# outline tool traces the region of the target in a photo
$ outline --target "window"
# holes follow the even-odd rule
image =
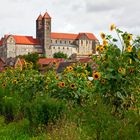
[[[83,40],[81,40],[81,45],[83,45]]]
[[[60,44],[62,44],[62,41],[60,39]]]
[[[65,45],[67,42],[68,41],[65,41]]]
[[[57,40],[55,41],[56,43],[57,45]]]

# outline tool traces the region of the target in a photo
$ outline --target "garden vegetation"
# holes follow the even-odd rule
[[[109,30],[116,32],[118,39],[114,38],[110,35],[106,35],[105,33],[101,33],[102,43],[95,48],[99,55],[92,56],[92,62],[86,63],[74,63],[73,65],[69,66],[61,73],[56,73],[56,71],[52,69],[43,74],[34,69],[32,63],[26,62],[23,70],[19,69],[7,68],[4,72],[0,73],[0,139],[13,140],[81,140],[140,140],[140,37],[136,37],[133,35],[122,31],[112,24]],[[121,46],[117,46],[120,42]]]

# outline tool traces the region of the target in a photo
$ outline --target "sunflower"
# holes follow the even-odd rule
[[[101,76],[102,75],[98,72],[93,73],[92,75],[94,79],[94,80],[98,80]]]
[[[105,79],[101,79],[101,84],[105,84],[106,80]]]
[[[100,46],[99,50],[100,48],[100,52],[103,52],[104,51],[104,47],[102,46]]]
[[[12,82],[13,84],[17,84],[18,82],[15,78]]]
[[[57,74],[55,78],[57,79],[55,80],[59,80],[59,76]]]
[[[110,29],[112,31],[116,28],[115,24],[111,24]]]
[[[129,33],[127,37],[128,41],[131,41],[132,39],[132,35],[130,34]]]
[[[121,66],[118,70],[118,72],[122,74],[123,75],[127,74],[126,73],[126,69],[125,68],[121,68]]]
[[[6,86],[5,82],[4,84],[3,82],[2,87],[5,88]]]
[[[60,87],[65,87],[65,83],[63,82],[59,82],[58,85]]]
[[[75,84],[71,84],[70,87],[72,89],[76,88],[75,87]]]
[[[118,72],[121,73],[122,72],[122,68],[120,67],[119,66]]]
[[[132,46],[128,46],[127,49],[128,52],[132,52]]]
[[[94,50],[99,51],[100,46],[96,46],[96,49]]]
[[[73,67],[71,66],[69,66],[66,68],[68,72],[72,71],[73,69]]]
[[[104,39],[103,41],[103,45],[106,46],[108,45],[108,41]]]
[[[103,39],[105,39],[105,35],[102,31],[102,33],[100,33],[100,37]]]

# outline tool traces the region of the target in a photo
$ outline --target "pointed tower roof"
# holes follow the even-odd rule
[[[47,19],[51,19],[50,15],[46,12],[43,17],[43,18]]]
[[[37,19],[38,20],[42,20],[42,18],[43,18],[41,14],[40,14]]]

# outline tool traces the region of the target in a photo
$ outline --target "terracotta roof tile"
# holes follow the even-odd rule
[[[56,59],[57,58],[41,58],[38,60],[38,64],[44,65],[47,64],[55,62],[63,62],[65,60],[62,58],[58,59],[60,58]]]
[[[72,40],[76,39],[77,35],[77,34],[63,33],[58,33],[52,32],[51,34],[51,38],[56,39],[74,39]]]
[[[38,39],[35,39],[31,36],[24,36],[12,35],[14,38],[16,42],[16,44],[20,44],[31,45],[40,45],[40,43]]]
[[[89,38],[88,39],[94,40],[98,40],[97,39],[94,34],[90,33],[81,33],[77,34],[63,33],[58,33],[52,32],[51,34],[51,38],[56,39],[70,39],[74,40],[77,39],[81,39],[79,38],[83,35],[85,35]]]
[[[78,60],[80,61],[79,62],[83,63],[92,62],[92,59],[90,58],[82,58]]]
[[[98,40],[93,33],[79,33],[77,37],[78,40],[79,38],[80,40],[81,36],[86,35],[88,39],[94,40]]]
[[[44,18],[51,19],[50,15],[46,12],[43,17]]]
[[[41,14],[40,14],[37,19],[38,20],[42,20],[42,18],[43,18]]]

